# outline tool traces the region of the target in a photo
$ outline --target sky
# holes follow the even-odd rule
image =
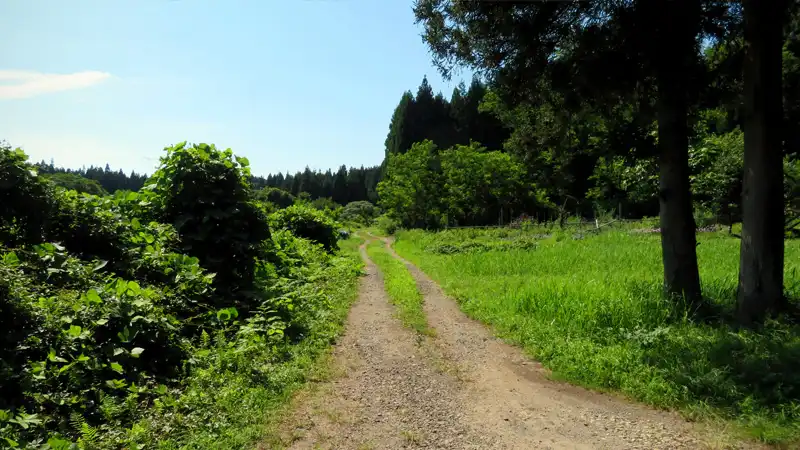
[[[248,158],[254,175],[291,171],[380,164],[391,116],[405,90],[416,90],[425,74],[435,90],[449,96],[454,86],[469,73],[463,72],[448,83],[441,79],[421,38],[421,26],[415,25],[411,0],[147,0],[125,1],[95,0],[1,0],[0,13],[0,139],[25,150],[33,162],[53,160],[56,166],[73,168],[110,165],[112,169],[152,173],[165,147],[183,141],[213,143]]]

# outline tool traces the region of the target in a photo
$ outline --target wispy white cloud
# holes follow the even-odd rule
[[[99,83],[110,77],[109,73],[97,71],[87,71],[65,74],[44,73],[32,71],[8,70],[0,70],[0,99],[14,99],[27,98],[48,93],[85,88]]]

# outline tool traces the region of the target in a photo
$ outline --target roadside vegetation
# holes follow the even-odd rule
[[[404,325],[412,329],[421,335],[432,335],[433,331],[429,328],[423,308],[423,298],[418,289],[416,282],[405,265],[399,260],[390,254],[382,240],[378,239],[369,243],[367,247],[368,256],[379,268],[382,274],[384,285],[390,300],[397,308],[397,315]]]
[[[3,332],[0,350],[0,448],[166,448],[243,448],[264,437],[269,420],[318,367],[317,361],[336,339],[355,293],[361,264],[351,242],[337,253],[337,224],[323,212],[303,204],[268,215],[270,207],[254,198],[247,160],[205,144],[193,145],[182,143],[167,149],[158,169],[138,192],[120,191],[103,197],[64,188],[66,176],[53,180],[38,175],[21,150],[0,149],[0,326]]]
[[[534,226],[527,230],[450,230],[441,232],[399,231],[394,248],[436,280],[453,296],[468,315],[491,325],[502,336],[519,345],[553,371],[555,377],[595,388],[620,391],[634,398],[659,407],[679,409],[690,418],[735,421],[744,432],[766,442],[786,444],[800,442],[800,412],[798,400],[800,381],[795,366],[800,357],[800,325],[786,317],[770,320],[757,329],[742,329],[734,325],[739,241],[723,233],[699,233],[698,255],[704,292],[711,308],[702,315],[661,295],[661,266],[658,234],[616,230],[577,237],[570,233],[556,233]],[[785,275],[789,295],[800,297],[800,241],[787,241]]]

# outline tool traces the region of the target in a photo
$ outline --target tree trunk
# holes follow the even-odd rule
[[[660,175],[659,182],[660,220],[665,292],[672,297],[682,297],[691,305],[699,305],[702,299],[696,252],[696,225],[694,219],[690,188],[688,157],[688,93],[690,89],[690,74],[697,51],[696,38],[698,30],[699,12],[692,1],[656,1],[648,6],[657,6],[656,29],[656,53],[651,55],[656,71],[658,93],[657,104],[658,138]]]
[[[787,304],[783,294],[784,248],[784,222],[782,144],[782,28],[787,5],[785,1],[745,0],[744,6],[746,52],[743,78],[745,99],[744,136],[745,141],[742,210],[743,221],[740,257],[739,285],[737,303],[739,320],[746,324],[763,318],[765,314],[783,309]]]
[[[688,154],[688,134],[686,104],[678,93],[670,93],[671,89],[665,80],[661,85],[658,100],[658,126],[660,161],[659,195],[660,203],[660,220],[664,274],[664,287],[668,295],[684,297],[689,304],[697,304],[702,300],[696,252],[696,225],[693,215],[689,177]]]

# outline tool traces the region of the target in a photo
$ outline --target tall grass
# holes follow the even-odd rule
[[[421,335],[429,335],[433,332],[428,326],[427,320],[423,308],[423,298],[417,287],[416,282],[404,264],[389,253],[382,241],[376,240],[367,245],[367,251],[370,258],[379,268],[383,275],[384,285],[391,302],[397,309],[397,315],[404,325],[414,330]]]
[[[497,236],[504,231],[455,230],[438,233],[400,231],[394,248],[443,285],[459,302],[466,314],[492,325],[500,335],[520,345],[551,369],[556,377],[601,389],[616,390],[656,406],[679,409],[691,418],[714,417],[736,422],[740,429],[768,443],[796,445],[800,438],[800,327],[788,320],[769,322],[759,331],[739,330],[729,324],[737,285],[739,241],[722,233],[699,234],[698,256],[704,293],[719,314],[713,319],[697,319],[682,305],[663,300],[660,294],[662,274],[659,236],[614,231],[577,239],[556,233],[538,242],[534,249],[516,249],[508,244],[503,251],[483,245],[480,250],[441,254],[434,251],[450,242],[470,250],[464,241],[517,239],[525,235]],[[800,298],[800,241],[786,241],[786,284],[791,297]]]

